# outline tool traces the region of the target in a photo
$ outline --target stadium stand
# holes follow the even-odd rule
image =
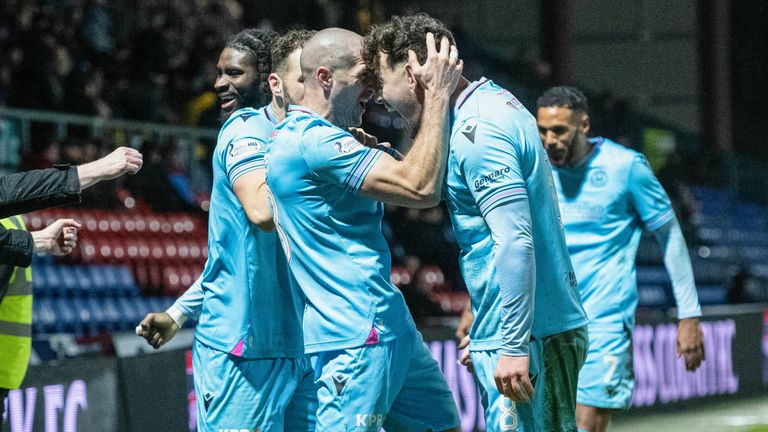
[[[141,147],[147,156],[144,174],[103,192],[85,208],[52,210],[28,215],[28,225],[37,230],[56,217],[74,217],[84,224],[77,251],[62,260],[37,259],[34,264],[36,332],[70,331],[79,333],[130,328],[152,306],[163,306],[182,293],[198,275],[206,258],[205,192],[193,202],[168,199],[181,176],[198,192],[211,184],[204,172],[209,165],[206,156],[218,126],[210,73],[223,41],[249,18],[231,2],[213,1],[200,3],[140,0],[128,8],[126,2],[74,2],[67,8],[52,8],[46,1],[4,2],[0,8],[0,53],[10,60],[0,67],[0,115],[11,133],[17,135],[21,161],[8,157],[0,162],[6,168],[47,166],[59,162],[74,163],[122,143]],[[750,286],[746,299],[765,300],[768,277],[768,213],[764,207],[742,201],[725,189],[697,187],[691,193],[699,207],[680,212],[681,222],[694,228],[685,230],[693,258],[694,271],[702,304],[723,304],[734,281]],[[443,314],[458,315],[468,298],[456,266],[456,245],[443,211],[406,211],[388,208],[383,228],[393,252],[392,282]],[[483,65],[473,73],[491,75],[529,107],[549,83],[544,60],[527,55],[501,56],[488,50],[457,24],[456,33],[468,64]],[[644,127],[670,128],[633,110],[627,101],[605,92],[590,95],[593,129],[640,150]],[[673,305],[670,285],[657,244],[646,234],[639,245],[637,274],[640,307],[661,308]],[[402,5],[374,0],[354,14],[308,13],[306,17],[285,16],[278,10],[269,10],[273,25],[280,28],[300,19],[308,26],[337,25],[364,31],[370,23],[398,11]],[[366,116],[368,130],[397,144],[403,142],[402,122],[375,104]],[[671,129],[680,151],[690,153],[698,137]],[[691,163],[666,170],[677,180],[690,177]],[[50,86],[31,93],[18,91],[34,78]],[[314,22],[321,19],[335,16],[338,22]],[[181,129],[178,124],[214,129]],[[178,157],[184,166],[166,166]],[[326,13],[340,6],[328,1]],[[162,174],[176,178],[158,180]]]
[[[27,215],[27,222],[32,229],[39,229],[64,214],[83,222],[78,249],[71,256],[57,261],[50,257],[36,257],[33,264],[35,303],[34,331],[38,334],[64,332],[85,335],[102,332],[130,330],[147,312],[164,309],[193,282],[202,269],[206,256],[206,223],[200,216],[183,213],[158,213],[146,209],[129,211],[111,211],[84,209],[52,209]],[[729,285],[743,267],[755,282],[750,295],[756,300],[765,299],[768,276],[768,208],[740,201],[731,193],[711,188],[694,188],[695,197],[702,203],[700,214],[696,215],[702,244],[691,248],[694,272],[702,305],[725,304]],[[409,256],[407,264],[393,266],[391,277],[393,283],[409,294],[408,290],[417,291],[419,308],[427,298],[445,315],[459,315],[468,298],[461,282],[450,277],[437,265]],[[647,234],[639,245],[637,276],[640,308],[664,308],[673,306],[671,286],[658,246]]]

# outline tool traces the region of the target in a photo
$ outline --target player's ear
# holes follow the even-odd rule
[[[415,90],[418,86],[418,81],[414,78],[412,67],[406,62],[404,65],[404,70],[403,72],[408,82],[409,87],[411,90]]]
[[[587,113],[583,113],[581,119],[581,121],[580,128],[585,135],[587,135],[590,129],[590,119],[588,114]]]
[[[274,96],[278,97],[282,97],[283,87],[282,82],[280,78],[276,73],[273,72],[268,75],[268,83],[271,91]]]
[[[328,90],[332,87],[333,81],[333,74],[331,70],[327,67],[321,66],[316,69],[315,73],[315,77],[320,85],[324,90]]]

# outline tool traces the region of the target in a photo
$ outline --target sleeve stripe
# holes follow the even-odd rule
[[[227,172],[230,173],[241,166],[245,164],[250,163],[254,161],[264,161],[265,157],[265,152],[260,152],[249,156],[236,161],[232,163],[232,165],[227,168]]]
[[[353,191],[358,189],[367,174],[374,163],[382,153],[378,151],[374,151],[369,149],[368,153],[362,159],[362,163],[358,164],[357,168],[353,171],[353,175],[346,182],[347,187]]]
[[[344,180],[344,184],[348,184],[351,182],[351,178],[359,171],[360,166],[364,164],[366,160],[370,157],[371,149],[366,148],[365,156],[358,158],[355,163],[349,171],[347,175]]]
[[[674,213],[673,209],[668,209],[667,211],[656,217],[646,223],[646,227],[650,232],[660,227],[670,220],[674,217]]]
[[[525,188],[517,188],[509,190],[505,190],[492,195],[479,204],[479,208],[482,214],[485,214],[493,208],[497,207],[500,203],[506,202],[516,197],[521,196],[525,196],[527,192]]]
[[[244,174],[257,169],[262,169],[265,167],[265,163],[263,159],[257,159],[243,164],[239,164],[229,171],[228,178],[231,184],[234,184],[235,180]]]

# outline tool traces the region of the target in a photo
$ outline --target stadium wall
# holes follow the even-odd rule
[[[118,359],[82,358],[65,362],[31,367],[21,389],[12,391],[7,402],[8,417],[0,428],[1,432],[26,432],[35,431],[166,432],[195,430],[195,405],[190,354],[190,332],[186,331],[170,348],[154,352],[139,338],[126,334],[114,338]],[[622,415],[642,415],[651,411],[684,409],[693,405],[715,405],[725,400],[743,398],[768,391],[768,310],[763,306],[741,307],[720,307],[707,311],[702,325],[705,337],[706,362],[695,374],[685,371],[682,360],[675,358],[676,324],[670,319],[640,319],[634,333],[633,345],[637,383],[632,409]],[[457,362],[460,354],[450,328],[424,328],[423,332],[432,354],[439,362],[453,392],[462,418],[462,429],[467,432],[485,430],[479,395],[472,378]]]

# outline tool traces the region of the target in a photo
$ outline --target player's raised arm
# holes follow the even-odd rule
[[[458,52],[455,46],[450,45],[447,38],[443,38],[438,52],[432,33],[426,35],[427,57],[425,64],[420,64],[414,52],[410,50],[407,68],[409,77],[424,90],[424,104],[421,126],[411,149],[401,162],[388,154],[382,155],[371,169],[361,187],[361,192],[367,196],[391,204],[412,207],[428,208],[437,204],[441,196],[450,135],[449,117],[450,99],[455,90],[461,76],[463,64],[458,58]]]

